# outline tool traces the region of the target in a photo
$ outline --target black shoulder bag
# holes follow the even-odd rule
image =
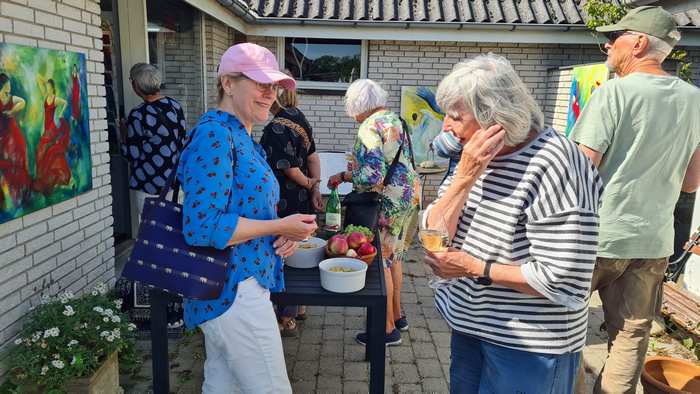
[[[341,204],[346,207],[345,214],[345,225],[354,225],[367,227],[374,232],[377,228],[381,204],[379,192],[361,192],[353,191],[346,195]],[[396,169],[397,164],[402,151],[404,142],[402,142],[391,164],[381,186],[386,187]]]

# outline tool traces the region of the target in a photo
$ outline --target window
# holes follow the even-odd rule
[[[288,37],[279,40],[280,63],[284,64],[284,68],[289,69],[298,83],[299,88],[318,89],[344,90],[352,81],[366,76],[366,63],[367,55],[366,42],[361,40],[328,39],[308,38],[294,38]]]

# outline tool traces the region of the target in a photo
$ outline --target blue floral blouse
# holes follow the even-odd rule
[[[224,249],[235,231],[239,217],[261,220],[277,219],[276,207],[279,200],[279,185],[266,160],[264,150],[255,142],[235,116],[219,110],[211,110],[202,115],[196,127],[187,133],[187,138],[191,141],[182,153],[177,175],[184,191],[183,218],[183,233],[189,245],[206,246]],[[274,253],[273,242],[276,237],[267,236],[247,241],[230,248],[229,268],[222,293],[218,299],[203,301],[184,299],[184,315],[186,326],[191,328],[221,315],[233,304],[238,283],[253,276],[260,285],[274,292],[283,290],[283,260]],[[232,146],[236,151],[236,155],[232,155]]]

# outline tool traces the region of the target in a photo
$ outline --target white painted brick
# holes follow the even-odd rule
[[[41,48],[49,49],[58,50],[62,51],[65,50],[65,45],[63,44],[46,41],[40,40],[38,42],[38,47]]]
[[[51,279],[55,281],[59,281],[71,272],[76,271],[81,272],[78,270],[76,270],[76,266],[75,257],[80,253],[79,246],[78,248],[74,248],[58,256],[58,261],[64,261],[63,265],[59,263],[59,264],[51,274]],[[65,283],[61,283],[61,287],[66,287]]]
[[[74,233],[62,239],[61,244],[62,250],[66,251],[67,250],[68,250],[73,246],[79,243],[83,240],[84,234],[81,230],[80,232]]]
[[[35,47],[37,46],[37,40],[35,39],[28,38],[15,35],[7,34],[6,34],[4,38],[4,42],[11,44],[22,45],[26,46]]]
[[[63,26],[64,30],[72,32],[81,34],[85,34],[86,28],[86,24],[82,22],[69,19],[64,19],[63,24]]]
[[[12,32],[13,31],[12,20],[8,18],[0,17],[0,31]]]
[[[19,275],[8,279],[3,277],[4,282],[0,283],[0,298],[3,298],[9,294],[13,293],[23,286],[27,283],[27,279],[26,274],[22,273]]]
[[[97,14],[98,16],[101,12],[99,2],[93,0],[89,0],[87,1],[86,2],[86,9],[93,14]],[[95,24],[99,24],[94,22],[93,22]]]
[[[70,33],[64,31],[46,27],[45,30],[46,34],[46,38],[51,40],[53,41],[57,41],[65,43],[70,43],[71,41],[70,37]]]
[[[26,253],[28,255],[40,250],[45,247],[51,244],[54,240],[54,234],[50,232],[43,235],[35,238],[31,240],[26,243]]]
[[[94,203],[91,202],[81,206],[75,209],[73,212],[74,219],[78,219],[91,213],[94,211]]]
[[[55,242],[38,251],[32,255],[34,263],[40,263],[54,256],[61,252],[61,246],[59,242]]]
[[[21,244],[28,240],[32,239],[41,235],[47,231],[47,224],[43,222],[30,227],[26,228],[22,230],[17,233],[17,243]]]
[[[0,310],[4,311],[8,311],[20,304],[21,299],[20,296],[20,292],[15,292],[4,298],[0,300]]]
[[[81,20],[81,10],[77,8],[69,6],[62,4],[57,4],[57,13],[62,16],[70,18],[77,20]]]
[[[88,51],[88,49],[84,47],[81,47],[73,45],[67,45],[66,48],[67,51],[71,51],[87,55]]]
[[[56,13],[56,2],[52,0],[29,0],[28,5],[37,9],[45,11],[51,13]],[[35,15],[39,13],[37,10]]]
[[[23,228],[22,221],[21,217],[13,220],[0,224],[0,238],[15,232]]]
[[[72,39],[72,44],[81,46],[86,47],[92,47],[93,42],[91,38],[85,35],[72,33],[71,35]]]
[[[36,11],[35,14],[36,23],[56,28],[61,29],[63,25],[63,21],[61,17],[57,15],[43,12],[39,11]]]
[[[56,267],[56,261],[53,259],[49,259],[49,260],[34,266],[27,272],[29,282],[32,282],[41,277],[52,272]]]
[[[73,198],[57,204],[56,204],[52,206],[52,210],[54,215],[57,215],[75,208],[77,206],[76,201],[78,201],[74,198]]]
[[[65,275],[64,277],[59,277],[52,272],[52,279],[55,278],[59,283],[62,288],[70,288],[75,289],[83,287],[85,283],[87,283],[86,279],[82,277],[82,273],[74,268]],[[81,285],[74,287],[75,282],[82,280]]]
[[[92,248],[76,258],[77,267],[81,269],[83,273],[87,273],[86,268],[90,267],[91,263],[99,266],[100,262],[97,258],[97,248]],[[92,263],[96,262],[97,264]]]
[[[86,30],[87,34],[92,37],[96,37],[101,38],[103,33],[101,27],[92,25],[87,25]]]
[[[25,256],[25,249],[23,245],[21,245],[10,249],[5,252],[0,254],[0,261],[2,265],[3,272],[2,275],[6,277],[10,277],[13,276],[12,272],[7,272],[6,269],[7,265],[16,261]]]
[[[89,12],[85,11],[82,11],[81,17],[82,21],[89,24],[90,22],[91,24],[92,16]]]
[[[16,4],[10,3],[5,1],[5,2],[0,3],[0,14],[6,17],[19,19],[31,22],[34,22],[34,11],[30,8]]]
[[[63,0],[63,3],[77,8],[84,9],[86,8],[85,1],[86,0]]]
[[[59,227],[63,226],[73,221],[73,216],[71,211],[58,215],[54,215],[48,222],[48,231],[52,231]]]
[[[61,240],[79,231],[80,229],[79,221],[75,220],[68,224],[58,228],[54,233],[54,239],[57,241]]]
[[[48,208],[44,208],[40,210],[26,215],[22,217],[22,221],[25,228],[33,225],[39,222],[44,221],[50,218],[52,214],[52,211],[49,206]]]
[[[100,220],[100,212],[95,212],[91,214],[80,219],[79,222],[80,228],[83,229],[88,226]],[[86,232],[86,234],[91,234],[90,232]]]

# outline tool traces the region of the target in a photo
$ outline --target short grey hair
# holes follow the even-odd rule
[[[388,93],[375,81],[368,79],[358,79],[349,86],[345,95],[345,108],[346,112],[349,116],[354,118],[361,114],[365,113],[378,108],[386,106],[388,98]]]
[[[662,63],[666,58],[673,50],[673,46],[661,39],[657,37],[644,33],[640,32],[632,31],[632,33],[647,37],[648,42],[648,46],[647,50],[646,57],[650,58],[658,62],[658,63]],[[679,38],[676,41],[680,40],[680,34],[677,30],[670,33]]]
[[[151,95],[156,94],[160,91],[162,75],[159,69],[151,64],[143,63],[136,63],[130,70],[130,79],[134,82],[137,89],[142,93],[146,95]]]
[[[500,124],[506,132],[505,137],[505,146],[514,146],[525,141],[531,130],[538,132],[544,128],[544,117],[541,109],[507,59],[503,57],[489,53],[456,64],[451,72],[439,84],[436,94],[437,103],[448,115],[461,110],[469,111],[481,127],[485,129],[495,124]]]

